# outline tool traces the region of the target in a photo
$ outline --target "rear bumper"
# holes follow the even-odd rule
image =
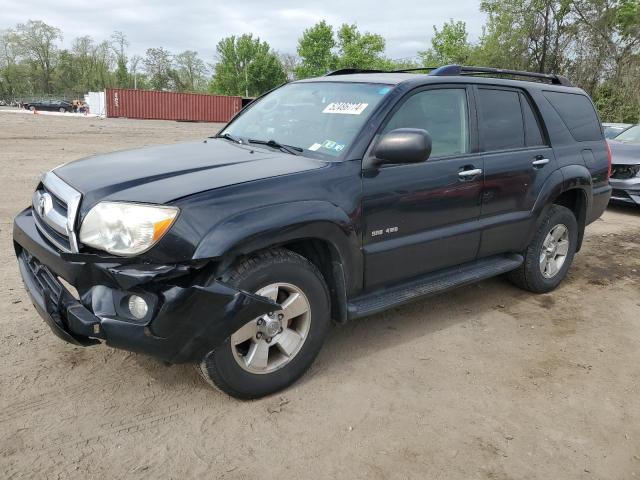
[[[139,265],[114,263],[114,258],[106,259],[93,255],[76,255],[62,254],[40,235],[34,224],[31,209],[26,209],[15,218],[13,230],[14,244],[21,275],[28,293],[37,311],[54,333],[67,342],[77,345],[86,346],[103,342],[112,347],[149,354],[172,363],[197,362],[210,350],[222,344],[231,333],[250,320],[276,309],[277,305],[264,298],[240,291],[218,281],[201,286],[191,281],[196,267],[185,265]],[[150,304],[149,312],[143,320],[137,321],[126,311],[126,300],[131,293],[141,296]],[[60,277],[78,290],[77,298],[65,287]]]
[[[610,185],[606,185],[594,188],[593,191],[592,204],[587,216],[586,223],[589,224],[593,222],[599,218],[604,212],[609,202],[611,195],[612,189]]]
[[[635,177],[630,179],[610,179],[610,184],[613,189],[611,200],[615,202],[619,202],[640,205],[640,177]]]

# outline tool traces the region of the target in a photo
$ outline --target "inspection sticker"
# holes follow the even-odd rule
[[[327,140],[323,142],[321,146],[322,148],[332,150],[338,152],[342,151],[345,147],[345,144],[340,144],[334,141],[330,140]]]
[[[323,111],[323,113],[349,114],[354,115],[359,115],[365,110],[368,105],[367,103],[361,103],[339,102],[333,102],[328,104]]]
[[[308,150],[315,151],[319,149],[322,145],[319,143],[315,143],[308,147]]]

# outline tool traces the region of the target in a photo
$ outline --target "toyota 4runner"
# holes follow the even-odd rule
[[[235,397],[254,398],[282,389],[301,376],[317,356],[331,323],[369,315],[452,288],[504,273],[518,286],[535,293],[550,292],[562,281],[582,243],[585,227],[601,215],[610,199],[610,155],[591,98],[560,76],[451,65],[425,73],[344,70],[283,85],[251,103],[214,137],[201,141],[99,155],[64,165],[44,174],[33,196],[32,204],[15,218],[13,236],[20,271],[34,306],[56,335],[69,343],[86,346],[104,342],[113,347],[149,354],[170,363],[194,363],[206,380]]]

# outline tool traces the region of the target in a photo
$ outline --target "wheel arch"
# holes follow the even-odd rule
[[[578,224],[578,240],[576,252],[580,250],[584,236],[587,215],[591,205],[593,188],[591,175],[588,169],[581,165],[569,165],[557,170],[551,174],[543,186],[534,207],[535,216],[539,219],[543,218],[550,207],[554,204],[564,206],[573,212]]]
[[[348,293],[356,291],[361,287],[363,266],[359,242],[359,235],[349,217],[345,212],[329,202],[319,201],[306,201],[286,204],[276,204],[247,211],[225,220],[212,228],[199,244],[194,254],[194,259],[217,259],[218,263],[217,271],[220,273],[237,261],[244,257],[266,249],[275,248],[287,248],[305,257],[319,269],[326,281],[331,294],[333,318],[342,322],[346,317],[346,298]]]

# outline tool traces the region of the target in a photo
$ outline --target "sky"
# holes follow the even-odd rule
[[[393,58],[414,58],[417,51],[429,47],[434,25],[440,25],[451,18],[466,21],[471,41],[479,37],[485,17],[479,11],[479,0],[455,0],[448,2],[429,0],[406,0],[397,2],[330,0],[314,1],[260,0],[237,0],[217,1],[195,0],[0,0],[0,29],[10,28],[29,19],[40,20],[62,29],[64,36],[62,45],[68,48],[75,37],[89,35],[99,41],[108,39],[114,30],[124,31],[130,43],[129,54],[143,54],[148,47],[163,47],[174,53],[189,49],[198,51],[206,62],[214,62],[215,46],[221,38],[234,34],[252,33],[267,41],[274,49],[282,53],[295,53],[297,41],[304,30],[324,18],[335,28],[343,23],[356,23],[362,33],[366,31],[383,35],[386,40],[386,56]]]

